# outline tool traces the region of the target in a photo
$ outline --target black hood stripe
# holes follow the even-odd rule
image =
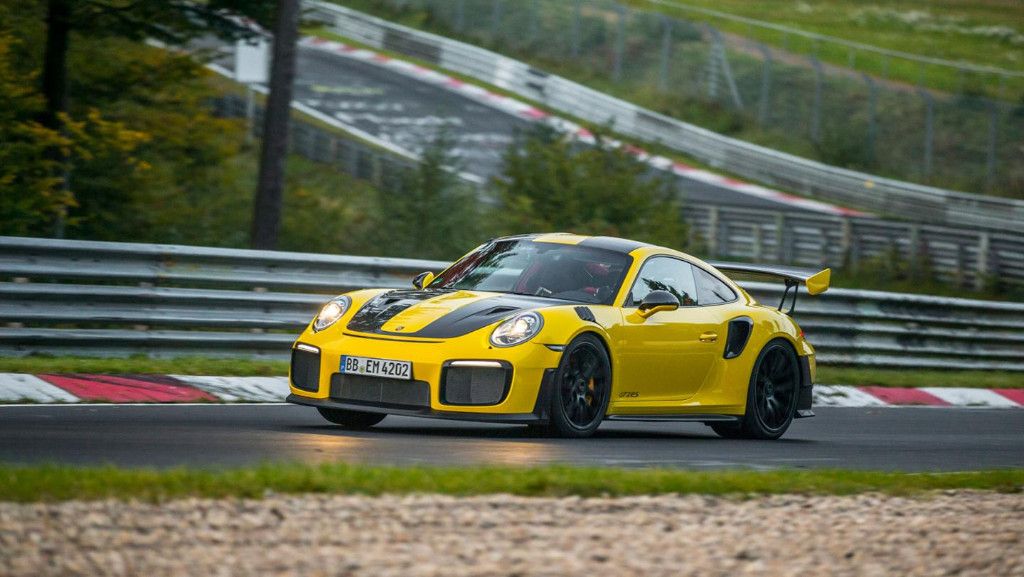
[[[461,307],[433,321],[415,333],[386,331],[381,327],[403,311],[425,300],[454,291],[446,289],[428,289],[424,290],[397,290],[384,293],[367,302],[349,321],[347,328],[353,331],[394,336],[428,338],[453,338],[473,332],[520,311],[546,307],[563,303],[554,299],[510,294],[484,298]]]

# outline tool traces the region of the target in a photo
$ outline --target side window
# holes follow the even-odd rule
[[[693,268],[689,263],[678,259],[666,257],[655,257],[647,261],[641,269],[627,299],[627,306],[637,306],[651,291],[662,290],[670,292],[678,298],[682,306],[693,306],[697,304]]]
[[[698,267],[694,267],[694,274],[697,284],[698,303],[701,305],[715,305],[731,302],[737,298],[735,291],[723,282],[710,273]]]

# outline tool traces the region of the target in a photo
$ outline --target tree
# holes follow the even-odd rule
[[[283,191],[293,84],[295,72],[296,45],[298,30],[299,0],[280,0],[274,30],[273,54],[270,81],[270,91],[267,101],[264,120],[263,143],[252,225],[251,245],[257,249],[276,249],[281,221],[281,207]]]
[[[673,182],[652,174],[649,168],[622,149],[608,146],[599,134],[597,146],[585,147],[570,142],[549,127],[540,126],[518,138],[505,154],[503,172],[494,182],[501,203],[495,227],[504,234],[560,231],[626,237],[681,249],[687,246],[688,227],[681,217],[681,207]]]
[[[198,2],[187,0],[46,0],[46,36],[41,81],[41,90],[45,106],[38,119],[44,128],[57,132],[64,130],[63,120],[68,113],[68,54],[72,31],[91,37],[121,37],[139,41],[150,38],[178,46],[202,35],[213,35],[230,40],[255,36],[259,33],[243,16],[261,24],[269,21],[274,5],[273,0],[209,0]],[[53,196],[68,196],[70,168],[67,147],[50,146],[45,154],[56,168]]]
[[[450,135],[441,131],[423,151],[421,162],[413,168],[401,174],[393,188],[382,193],[381,213],[377,226],[378,242],[386,255],[438,259],[455,258],[479,242],[479,213],[476,192],[457,176],[458,164],[451,151],[453,144]]]
[[[58,163],[48,152],[58,148],[67,157],[79,158],[87,162],[109,162],[118,173],[132,172],[140,163],[132,154],[145,139],[144,133],[127,129],[120,123],[107,120],[95,109],[88,109],[81,120],[73,120],[61,112],[58,118],[64,129],[59,132],[34,121],[44,108],[41,96],[12,65],[12,48],[18,43],[9,35],[0,29],[0,140],[3,144],[0,148],[0,234],[30,235],[45,227],[78,203],[66,188],[59,187]]]

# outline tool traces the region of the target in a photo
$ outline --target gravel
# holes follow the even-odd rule
[[[718,576],[945,575],[1024,576],[1024,495],[953,491],[906,498],[867,494],[852,497],[780,496],[744,499],[698,496],[663,496],[620,498],[527,498],[499,495],[465,498],[430,495],[370,497],[330,495],[268,496],[261,500],[177,500],[160,504],[114,501],[25,504],[0,503],[0,576],[88,575],[317,576],[589,576]]]

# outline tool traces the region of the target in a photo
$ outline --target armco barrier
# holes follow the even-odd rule
[[[1024,201],[974,195],[909,183],[831,166],[727,137],[643,108],[482,48],[394,23],[327,2],[304,0],[309,16],[328,22],[338,33],[373,47],[409,55],[502,88],[581,119],[600,124],[612,124],[619,133],[650,142],[657,142],[739,175],[817,198],[868,210],[880,214],[934,224],[963,225],[1002,231],[1024,232]]]
[[[440,269],[447,263],[409,259],[377,258],[179,246],[0,237],[0,355],[48,354],[110,356],[144,353],[159,356],[193,355],[286,357],[292,342],[327,296],[362,287],[407,287],[415,273]],[[794,316],[818,349],[820,362],[895,367],[1024,370],[1024,304],[835,289],[821,297],[800,297]],[[765,303],[775,304],[781,296],[781,287],[771,284],[745,283],[749,291]]]

